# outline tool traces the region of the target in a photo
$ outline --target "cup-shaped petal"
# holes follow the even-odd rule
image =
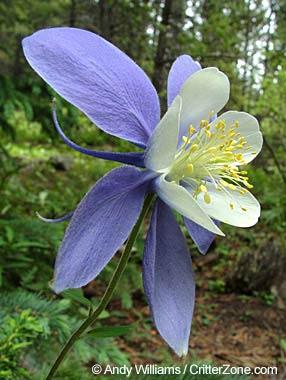
[[[257,223],[260,213],[260,205],[256,198],[248,191],[244,189],[242,194],[239,190],[226,189],[228,190],[217,189],[212,183],[208,183],[207,186],[208,191],[211,201],[208,203],[205,202],[203,193],[198,194],[196,201],[204,212],[210,216],[210,217],[222,222],[239,227],[250,227]]]
[[[180,114],[182,102],[181,97],[177,96],[172,104],[168,109],[166,113],[154,131],[151,137],[148,142],[147,148],[145,154],[145,164],[147,168],[155,171],[159,171],[163,169],[167,168],[173,163],[177,148],[178,142],[178,134],[180,122]]]
[[[226,133],[232,128],[235,123],[238,125],[236,130],[240,135],[246,139],[247,143],[244,147],[239,150],[242,154],[246,163],[251,161],[258,155],[262,148],[263,143],[263,139],[262,134],[260,131],[259,124],[255,117],[245,112],[229,111],[224,113],[211,123],[211,130],[213,130],[216,124],[223,120],[226,126],[225,131]],[[251,147],[251,149],[248,148]]]
[[[201,120],[209,120],[212,116],[220,111],[225,105],[229,99],[230,85],[227,76],[216,68],[210,67],[198,71],[191,75],[184,83],[179,93],[182,98],[181,124],[180,133],[181,135],[186,134],[188,126],[191,124],[196,128],[198,127]]]
[[[156,191],[159,197],[166,203],[177,211],[183,216],[192,220],[196,223],[205,228],[211,232],[224,236],[223,232],[219,229],[213,221],[207,214],[200,206],[197,202],[192,196],[190,192],[180,185],[167,181],[164,175],[161,175],[156,181]]]

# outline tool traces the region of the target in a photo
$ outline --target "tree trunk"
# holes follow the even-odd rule
[[[71,0],[70,10],[69,19],[69,23],[70,27],[74,27],[76,24],[76,0]]]
[[[164,61],[167,45],[167,35],[170,19],[172,9],[172,5],[173,1],[171,0],[165,0],[162,14],[162,18],[161,27],[158,38],[158,42],[156,52],[154,63],[154,69],[152,77],[152,81],[159,94],[162,91],[164,82],[164,70],[163,72],[164,65]]]

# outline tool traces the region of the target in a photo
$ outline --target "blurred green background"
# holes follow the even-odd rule
[[[262,205],[261,219],[254,228],[238,229],[223,225],[227,237],[217,239],[206,257],[200,256],[190,239],[189,243],[196,271],[197,299],[187,362],[208,361],[219,364],[262,366],[279,366],[281,379],[285,378],[286,352],[286,256],[285,252],[286,202],[286,0],[172,0],[53,0],[46,2],[39,0],[0,0],[0,272],[0,380],[41,379],[65,340],[88,311],[75,294],[54,295],[48,283],[52,280],[54,259],[66,224],[48,225],[36,218],[36,211],[47,217],[58,217],[73,209],[93,183],[116,164],[84,156],[66,147],[54,131],[51,115],[51,98],[56,95],[30,68],[23,56],[21,45],[22,38],[43,27],[58,26],[75,26],[99,33],[132,57],[149,75],[161,97],[161,108],[165,110],[167,74],[173,61],[179,54],[189,54],[205,66],[216,66],[227,74],[231,82],[231,97],[226,109],[244,110],[259,118],[264,136],[263,151],[248,169],[254,193]],[[180,360],[175,357],[158,335],[153,325],[142,289],[141,278],[141,263],[144,238],[143,232],[137,243],[130,263],[114,299],[99,321],[103,325],[132,325],[124,336],[89,338],[79,343],[58,374],[57,379],[89,379],[91,363],[135,364],[146,363],[181,364]],[[65,133],[80,145],[95,149],[119,151],[135,149],[132,145],[102,133],[84,115],[58,97],[58,115]],[[97,303],[118,260],[118,254],[100,276],[83,289],[84,296]]]

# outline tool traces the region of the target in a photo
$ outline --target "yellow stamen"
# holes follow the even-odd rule
[[[210,193],[205,193],[204,195],[204,199],[205,203],[210,204],[211,202],[211,198],[209,194]]]
[[[207,192],[207,187],[205,185],[201,184],[198,189],[200,193],[201,192]]]
[[[190,153],[192,153],[198,150],[198,144],[192,144],[192,145],[190,149]]]
[[[204,128],[208,126],[209,123],[208,120],[201,120],[200,124],[200,128]]]
[[[191,135],[195,133],[196,131],[196,130],[191,124],[189,127],[189,134]]]
[[[244,157],[245,151],[249,154],[257,154],[237,129],[239,126],[238,122],[227,124],[225,120],[220,120],[210,124],[209,120],[202,120],[199,124],[200,128],[196,130],[192,125],[189,125],[186,135],[182,137],[182,144],[176,155],[176,159],[169,173],[170,180],[175,180],[178,184],[182,179],[194,181],[197,185],[194,195],[196,197],[201,193],[203,198],[206,203],[210,203],[211,199],[208,190],[208,184],[210,180],[217,190],[227,194],[229,190],[234,191],[242,195],[246,194],[253,186],[249,182],[247,175],[247,170],[239,171],[239,167],[247,162]],[[232,210],[235,206],[231,201],[230,207]]]
[[[193,173],[194,169],[193,163],[192,165],[191,163],[187,165],[187,173],[188,175]]]
[[[232,184],[228,184],[228,188],[232,190],[236,190],[236,186]]]
[[[205,131],[206,136],[209,138],[213,135],[212,134],[207,128]]]

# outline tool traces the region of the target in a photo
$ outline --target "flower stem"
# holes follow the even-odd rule
[[[102,313],[110,301],[112,297],[114,291],[125,269],[131,253],[132,248],[137,237],[141,226],[144,219],[149,209],[153,199],[154,194],[148,194],[146,198],[140,215],[130,235],[123,253],[112,277],[100,302],[98,306],[71,336],[62,349],[60,353],[49,372],[45,380],[51,380],[62,362],[65,358],[67,354],[73,346],[75,342],[79,339],[89,326],[93,324],[97,320],[98,316]]]

